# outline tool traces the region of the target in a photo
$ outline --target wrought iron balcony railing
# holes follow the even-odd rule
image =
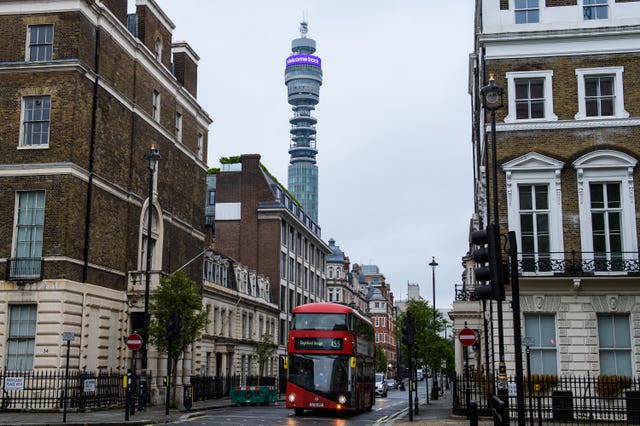
[[[520,274],[552,274],[573,276],[594,275],[612,273],[625,273],[629,274],[640,273],[640,258],[638,252],[585,252],[569,251],[571,252],[518,253],[518,269]]]
[[[478,300],[476,295],[475,288],[468,288],[461,284],[455,284],[455,301],[473,301]]]
[[[6,276],[6,281],[40,281],[43,277],[43,266],[44,262],[42,257],[32,258],[21,257],[19,258],[11,258],[7,259],[7,264],[5,278]]]

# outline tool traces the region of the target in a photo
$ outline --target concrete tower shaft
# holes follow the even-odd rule
[[[319,90],[322,83],[322,76],[321,59],[314,55],[316,48],[316,42],[306,36],[308,29],[306,22],[302,22],[300,28],[301,37],[293,40],[291,46],[292,54],[286,59],[285,78],[288,94],[288,102],[292,107],[293,115],[289,122],[291,123],[289,152],[290,156],[290,161],[288,181],[288,188],[302,204],[306,212],[316,221],[318,208],[318,172],[316,164],[317,149],[316,144],[316,118],[310,114],[319,102]]]

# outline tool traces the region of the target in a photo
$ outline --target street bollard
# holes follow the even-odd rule
[[[478,410],[477,401],[475,400],[471,400],[470,402],[468,414],[469,421],[469,425],[472,426],[478,426]]]

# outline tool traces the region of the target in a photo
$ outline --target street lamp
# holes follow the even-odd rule
[[[142,350],[141,373],[141,383],[140,385],[141,401],[145,401],[147,360],[147,353],[149,333],[148,334],[149,322],[149,305],[150,277],[152,257],[152,246],[151,242],[152,232],[152,220],[153,216],[152,212],[153,204],[154,175],[156,171],[158,161],[161,157],[157,148],[152,144],[150,150],[144,157],[148,162],[149,177],[148,186],[147,226],[146,255],[145,282],[144,305],[144,326],[142,332],[142,337],[143,343]]]
[[[488,219],[489,224],[493,223],[499,231],[498,189],[497,178],[496,128],[496,110],[502,108],[503,104],[503,87],[496,85],[493,74],[490,74],[489,83],[480,90],[484,109],[490,111],[491,125],[491,149],[492,155],[491,159],[492,201],[492,205],[493,211],[491,215],[487,212]],[[508,396],[506,367],[504,355],[504,341],[502,301],[497,301],[499,362],[498,365],[498,396],[508,405]],[[494,285],[501,285],[504,283],[494,283]],[[499,256],[501,250],[497,250]],[[501,266],[501,260],[497,264]]]
[[[435,256],[432,256],[432,262],[429,263],[432,269],[432,282],[433,304],[433,323],[434,331],[437,331],[436,323],[437,321],[436,300],[435,281],[435,268],[439,265],[435,260]],[[433,399],[438,399],[438,392],[439,394],[437,375],[437,365],[435,365],[432,372],[433,378],[433,391],[432,389]]]

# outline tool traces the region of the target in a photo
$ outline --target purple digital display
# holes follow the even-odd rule
[[[290,66],[302,64],[315,65],[313,66],[321,67],[321,59],[317,56],[302,54],[298,54],[290,56],[286,59],[286,67]]]

